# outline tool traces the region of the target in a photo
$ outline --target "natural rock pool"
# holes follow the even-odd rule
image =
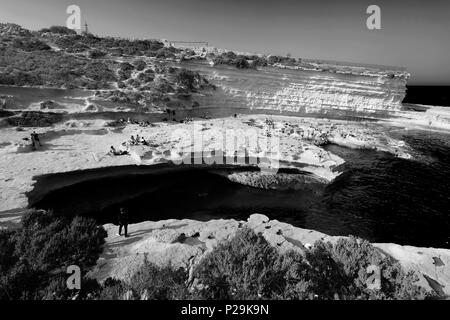
[[[38,177],[33,191],[28,194],[30,205],[37,208],[52,209],[61,214],[77,214],[93,216],[101,223],[114,222],[119,208],[123,206],[128,208],[132,222],[149,220],[178,219],[188,218],[202,221],[224,218],[247,219],[251,213],[260,213],[298,227],[312,229],[332,235],[356,235],[374,242],[391,242],[417,246],[450,248],[450,135],[418,132],[399,133],[418,155],[416,160],[400,159],[386,153],[363,150],[355,150],[332,145],[326,146],[329,150],[345,159],[346,163],[337,169],[344,172],[329,185],[309,185],[299,190],[264,190],[232,182],[223,175],[234,170],[229,166],[186,165],[180,166],[164,164],[149,167],[141,166],[114,167],[56,174]],[[247,167],[238,170],[252,170]]]

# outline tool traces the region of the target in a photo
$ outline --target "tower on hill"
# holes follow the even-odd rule
[[[85,20],[84,29],[82,33],[86,35],[89,34],[89,31],[87,22]]]

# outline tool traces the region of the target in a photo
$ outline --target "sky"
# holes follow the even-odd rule
[[[0,0],[0,22],[13,22],[32,30],[36,30],[53,25],[65,25],[68,16],[66,9],[68,5],[75,4],[81,8],[82,21],[87,20],[90,31],[95,34],[135,38],[153,38],[184,41],[207,41],[211,46],[247,52],[285,55],[289,53],[293,57],[386,65],[404,67],[412,74],[409,84],[418,85],[450,85],[450,0],[385,0],[379,1],[367,0],[204,0],[6,0]],[[366,21],[369,16],[366,12],[367,7],[374,4],[381,8],[381,30],[369,30],[366,26]]]

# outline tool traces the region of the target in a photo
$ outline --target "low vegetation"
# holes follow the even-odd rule
[[[318,300],[343,299],[426,299],[425,291],[414,284],[417,279],[412,273],[405,273],[399,264],[384,256],[366,241],[354,238],[342,239],[335,244],[318,242],[304,254],[294,251],[281,254],[261,236],[248,229],[242,229],[233,239],[221,243],[211,252],[205,256],[195,268],[190,279],[186,270],[175,270],[168,267],[161,268],[146,262],[130,280],[125,282],[113,279],[107,280],[95,295],[102,299],[311,299]],[[366,270],[369,265],[374,265],[381,269],[381,286],[371,290],[369,276]]]
[[[182,68],[176,68],[169,71],[172,74],[174,83],[179,86],[189,91],[193,91],[210,87],[212,87],[206,78],[202,76],[197,72],[192,71],[188,69]]]
[[[109,278],[101,284],[87,277],[85,272],[94,265],[102,249],[106,232],[91,219],[78,217],[72,218],[59,217],[50,212],[32,211],[24,216],[22,229],[15,231],[0,231],[0,299],[160,299],[316,299],[320,300],[337,299],[423,299],[427,297],[423,289],[416,286],[414,274],[404,272],[398,263],[383,255],[366,241],[354,238],[341,239],[334,244],[319,241],[310,250],[281,253],[267,242],[263,236],[245,228],[240,230],[232,239],[220,243],[197,264],[192,271],[156,266],[146,261],[127,281]],[[66,267],[73,264],[78,265],[84,271],[81,290],[77,291],[69,290],[66,285]],[[377,266],[381,273],[380,287],[371,289],[367,270],[369,265]]]
[[[258,67],[264,67],[270,65],[278,64],[289,65],[297,65],[301,63],[301,60],[296,60],[295,58],[278,56],[273,56],[241,55],[237,55],[233,52],[229,51],[230,52],[223,53],[219,55],[210,54],[209,58],[213,61],[214,65],[228,65],[233,66],[239,69],[255,69]]]
[[[32,111],[24,111],[19,115],[10,117],[6,119],[7,124],[12,126],[25,127],[47,127],[59,122],[63,120],[63,114],[59,113],[48,112]]]
[[[53,33],[63,35],[77,34],[76,33],[75,31],[64,26],[52,26],[49,28],[44,28],[39,31],[41,33],[48,33],[46,32]]]
[[[339,240],[336,244],[318,242],[303,255],[295,251],[279,254],[274,248],[269,245],[261,235],[257,235],[250,230],[244,229],[235,236],[232,240],[219,244],[215,250],[205,257],[195,270],[196,277],[206,287],[198,293],[202,298],[211,299],[242,299],[246,298],[255,299],[405,299],[424,298],[424,292],[414,285],[415,278],[413,274],[405,274],[399,264],[382,255],[366,241],[353,238]],[[381,269],[381,287],[377,289],[369,289],[367,282],[369,275],[366,270],[369,265],[374,265]]]
[[[132,40],[120,38],[106,37],[100,37],[90,34],[85,35],[69,34],[64,35],[48,35],[47,38],[52,41],[54,41],[57,46],[68,52],[80,52],[80,49],[87,48],[95,49],[111,53],[111,54],[119,56],[150,56],[155,57],[163,51],[159,51],[164,48],[164,44],[157,40]],[[178,52],[178,50],[174,48],[170,52]]]
[[[109,82],[116,81],[114,72],[111,67],[111,63],[100,61],[93,61],[49,50],[42,50],[31,52],[10,46],[0,48],[0,84],[6,85],[25,86],[41,86],[43,85],[55,87],[77,88],[100,89],[107,89],[111,87]]]
[[[13,231],[0,230],[0,300],[7,299],[66,299],[72,294],[66,287],[66,268],[70,265],[78,265],[83,272],[94,265],[101,251],[107,232],[101,227],[97,226],[94,220],[86,218],[76,217],[74,219],[55,216],[52,212],[38,211],[33,211],[24,215],[21,229]],[[91,290],[92,281],[84,280],[86,286],[81,288],[87,291]]]

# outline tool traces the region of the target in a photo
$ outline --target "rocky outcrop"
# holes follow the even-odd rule
[[[376,70],[377,72],[366,70],[362,66],[358,72],[346,71],[337,72],[338,68],[327,71],[308,70],[291,67],[260,67],[256,70],[252,69],[241,70],[231,66],[211,66],[205,62],[200,61],[194,62],[190,61],[183,64],[188,68],[198,71],[203,74],[218,87],[215,91],[204,93],[195,98],[201,106],[227,108],[261,110],[269,112],[299,115],[326,115],[343,117],[368,114],[377,115],[385,115],[392,111],[399,110],[406,91],[406,82],[409,76],[405,71]]]
[[[20,106],[15,97],[10,95],[0,95],[0,109],[14,109]]]
[[[18,25],[13,23],[0,23],[0,36],[28,36],[32,35],[30,31],[25,29]]]
[[[178,220],[173,219],[154,222],[150,221],[129,225],[129,239],[117,236],[117,226],[111,224],[103,225],[108,234],[104,251],[90,275],[101,281],[109,277],[127,279],[143,262],[146,257],[149,261],[161,266],[170,265],[176,268],[182,267],[188,269],[197,263],[206,253],[211,252],[218,242],[232,238],[237,230],[244,227],[248,227],[263,235],[268,242],[282,252],[289,250],[295,250],[302,253],[318,240],[327,241],[334,243],[341,237],[331,236],[312,230],[297,228],[289,224],[270,219],[266,216],[259,214],[252,214],[247,221],[226,220],[222,219],[203,222],[188,219]],[[391,256],[399,262],[406,271],[415,271],[420,279],[417,284],[429,291],[443,296],[450,295],[450,250],[445,249],[421,248],[392,244],[377,243],[372,244],[384,253]]]
[[[58,109],[62,107],[56,102],[52,100],[47,100],[40,103],[40,109],[43,110],[47,110]]]

